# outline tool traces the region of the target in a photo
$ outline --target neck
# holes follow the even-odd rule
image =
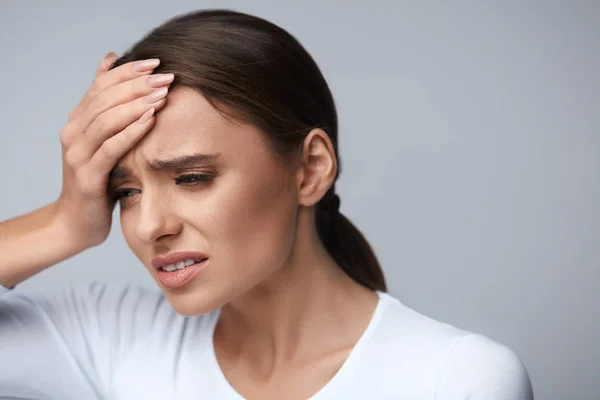
[[[287,262],[265,281],[222,308],[220,319],[215,331],[215,346],[228,353],[228,357],[242,358],[269,370],[293,360],[322,356],[323,349],[334,352],[336,347],[353,346],[369,323],[378,299],[377,294],[355,282],[342,271],[319,241],[316,230],[304,235],[296,235],[298,239]]]

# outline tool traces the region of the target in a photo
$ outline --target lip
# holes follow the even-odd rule
[[[203,270],[207,267],[208,259],[204,259],[203,261],[197,263],[179,270],[169,271],[157,270],[157,280],[161,287],[168,289],[177,289],[185,286],[188,284],[201,274]]]
[[[153,267],[160,270],[164,266],[174,264],[178,262],[190,259],[199,260],[204,260],[209,258],[203,253],[199,252],[186,251],[184,252],[179,252],[171,253],[165,256],[159,256],[152,258],[151,262]]]

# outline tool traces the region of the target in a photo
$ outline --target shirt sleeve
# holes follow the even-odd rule
[[[115,372],[134,344],[145,338],[151,330],[164,301],[160,294],[139,287],[95,283],[73,288],[54,294],[26,294],[0,287],[0,398],[84,399],[89,400],[112,398],[110,394],[111,383]]]
[[[436,399],[453,400],[534,400],[533,392],[529,376],[524,365],[517,355],[509,348],[493,341],[484,336],[476,334],[468,334],[458,339],[448,357],[440,374],[438,383]]]
[[[11,290],[11,289],[5,287],[1,285],[0,286],[0,297]]]

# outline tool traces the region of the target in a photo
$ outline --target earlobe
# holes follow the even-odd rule
[[[326,132],[319,128],[314,128],[306,137],[303,144],[300,169],[298,172],[298,182],[299,204],[306,206],[311,206],[317,203],[325,194],[329,189],[335,180],[337,169],[337,160],[334,147],[329,137]]]

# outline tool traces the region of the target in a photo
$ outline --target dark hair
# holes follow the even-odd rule
[[[333,144],[340,165],[338,151],[338,124],[334,101],[328,86],[315,61],[292,35],[269,21],[248,14],[227,10],[200,10],[174,17],[151,31],[115,62],[112,68],[136,60],[159,57],[161,63],[154,73],[173,72],[176,78],[170,87],[185,86],[197,90],[221,113],[253,124],[265,132],[275,152],[283,157],[301,150],[305,137],[313,128],[321,128],[328,134]],[[355,226],[337,210],[340,202],[333,185],[316,206],[316,223],[318,234],[331,256],[351,278],[370,289],[386,291],[385,279],[377,258],[365,238]],[[341,170],[338,166],[337,179]]]

